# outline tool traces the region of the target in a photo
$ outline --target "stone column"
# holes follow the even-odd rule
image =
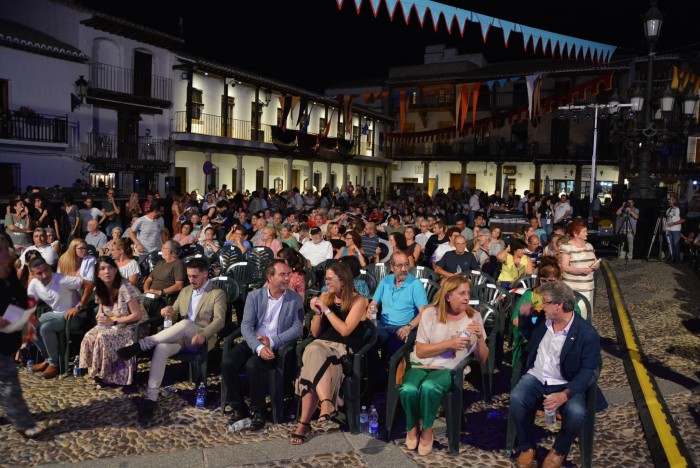
[[[541,195],[544,191],[545,190],[540,190],[541,180],[541,163],[535,163],[534,189],[534,192],[539,195]]]
[[[270,174],[269,169],[270,157],[268,156],[263,156],[263,187],[269,189],[270,186],[269,183]]]
[[[243,183],[244,185],[243,170],[244,172],[243,165],[243,155],[238,154],[240,155],[236,155],[237,161],[237,171],[236,176],[237,174],[236,187],[237,191],[244,193]]]
[[[287,190],[292,190],[293,188],[293,158],[289,157],[291,158],[287,158]],[[303,186],[300,191],[304,192],[303,191]]]
[[[463,193],[466,189],[468,183],[467,172],[467,161],[461,161],[461,190]]]
[[[348,165],[347,163],[343,163],[342,168],[343,166],[342,183],[341,187],[341,192],[347,187],[348,183]],[[347,195],[351,196],[351,193]]]
[[[308,162],[308,171],[309,177],[308,175],[309,184],[309,188],[313,187],[314,179],[314,163],[311,159]],[[321,187],[317,188],[320,190]]]
[[[580,199],[581,197],[581,188],[582,170],[582,166],[584,166],[580,163],[577,163],[575,166],[574,192],[576,197]]]
[[[497,162],[496,179],[495,190],[501,191],[502,193],[502,180],[503,172],[502,170],[503,166],[503,162]]]
[[[429,181],[430,169],[429,171],[430,162],[428,161],[423,161],[422,163],[424,167],[423,168],[423,193],[427,193],[429,189]]]
[[[326,179],[329,183],[329,187],[330,186],[331,178],[332,167],[332,163],[333,162],[329,161],[325,164],[327,164],[327,174]],[[340,191],[342,192],[342,187]],[[330,188],[333,189],[333,187]]]
[[[204,188],[205,194],[208,190],[208,185],[211,184],[215,183],[215,179],[214,176],[210,175],[205,175],[205,181],[204,185],[206,186]],[[212,152],[206,152],[204,153],[205,159],[205,161],[211,162],[212,160]]]

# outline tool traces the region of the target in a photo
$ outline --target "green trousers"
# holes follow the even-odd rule
[[[441,401],[442,395],[451,389],[452,383],[451,371],[447,369],[434,370],[410,368],[406,371],[400,391],[400,400],[406,415],[406,431],[410,430],[417,425],[419,420],[423,420],[422,429],[432,428]]]

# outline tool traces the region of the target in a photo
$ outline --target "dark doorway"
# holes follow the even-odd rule
[[[139,159],[138,148],[138,124],[141,116],[137,113],[123,110],[118,112],[118,154],[120,159],[134,160]]]
[[[151,97],[152,65],[152,57],[150,54],[140,51],[134,51],[134,80],[133,87],[135,96],[147,97]]]

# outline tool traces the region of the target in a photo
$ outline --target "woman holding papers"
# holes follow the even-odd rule
[[[470,281],[459,274],[445,280],[431,305],[423,311],[418,328],[415,348],[410,357],[411,368],[406,371],[400,391],[400,400],[406,413],[407,447],[412,450],[418,447],[419,455],[427,455],[432,450],[433,442],[432,426],[443,394],[451,388],[452,384],[451,370],[472,352],[480,363],[484,363],[488,356],[488,349],[485,342],[485,331],[480,314],[469,306],[470,294]]]
[[[19,433],[26,438],[37,438],[45,431],[36,425],[23,397],[18,377],[18,373],[12,358],[19,348],[22,341],[22,328],[10,333],[2,332],[11,327],[16,328],[16,320],[24,320],[24,312],[28,305],[27,295],[12,267],[13,263],[9,243],[4,236],[0,236],[0,314],[0,333],[0,366],[0,408]],[[14,321],[8,320],[11,316]]]

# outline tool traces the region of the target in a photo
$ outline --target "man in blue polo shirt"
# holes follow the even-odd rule
[[[370,309],[381,304],[382,308],[380,320],[377,324],[377,341],[373,351],[382,350],[382,357],[384,361],[401,347],[412,330],[418,327],[420,320],[420,314],[426,307],[428,303],[426,292],[422,283],[415,277],[407,272],[410,266],[407,255],[401,251],[394,251],[390,260],[390,266],[393,274],[388,275],[380,282],[368,307],[368,316],[372,317]],[[384,374],[384,366],[380,366],[379,373],[374,373],[381,379]],[[370,363],[380,362],[373,358]]]

